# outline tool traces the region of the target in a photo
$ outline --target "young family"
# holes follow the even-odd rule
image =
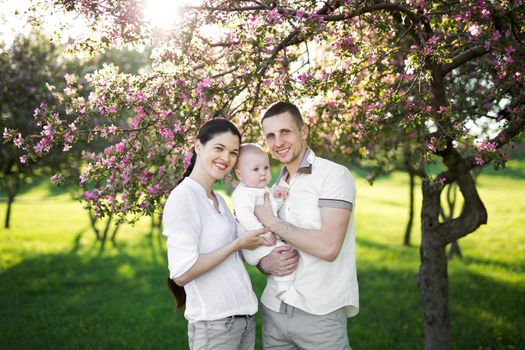
[[[284,165],[272,191],[268,186],[271,179],[268,156],[257,144],[241,144],[241,135],[235,125],[224,119],[214,119],[203,125],[198,134],[191,163],[181,181],[171,193],[165,205],[163,219],[164,234],[167,238],[169,273],[168,283],[180,307],[185,306],[184,316],[188,321],[189,348],[222,350],[253,349],[255,344],[255,321],[253,317],[259,306],[243,261],[256,266],[269,277],[261,299],[263,316],[263,349],[350,349],[347,331],[347,318],[356,315],[359,307],[355,257],[354,216],[356,191],[354,179],[346,167],[316,156],[307,144],[308,129],[297,106],[287,102],[278,102],[269,107],[261,121],[265,142],[273,157]],[[214,182],[223,178],[233,169],[240,182],[232,195],[235,217],[231,213],[223,198],[212,190]]]

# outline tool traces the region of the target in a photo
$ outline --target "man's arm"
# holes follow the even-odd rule
[[[255,206],[255,213],[259,220],[274,233],[296,248],[304,252],[329,262],[334,261],[337,257],[342,246],[348,226],[351,214],[351,210],[344,208],[321,207],[321,229],[317,230],[299,228],[281,220],[272,213],[269,199],[266,195],[264,206]]]

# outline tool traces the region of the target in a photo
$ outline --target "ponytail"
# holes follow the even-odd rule
[[[168,276],[167,281],[168,286],[174,296],[176,300],[177,310],[181,310],[184,308],[186,301],[186,296],[185,289],[182,287],[178,285]]]
[[[195,165],[197,156],[197,155],[194,149],[192,152],[192,156],[190,162],[190,163],[186,169],[182,177],[177,181],[177,185],[179,185],[184,179],[190,175]]]

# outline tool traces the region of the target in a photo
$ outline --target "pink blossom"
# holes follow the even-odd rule
[[[198,95],[202,95],[202,90],[203,92],[204,88],[207,88],[211,86],[212,81],[209,77],[205,77],[198,83],[196,88],[196,92]]]
[[[483,165],[485,163],[484,159],[480,156],[479,155],[475,157],[475,163],[478,165]]]
[[[192,157],[192,153],[188,153],[184,155],[183,160],[183,166],[185,170],[186,170],[191,163]]]
[[[176,122],[174,125],[173,129],[174,133],[184,132],[184,128],[182,127],[180,123]]]
[[[13,142],[14,142],[15,146],[19,148],[22,146],[23,142],[23,141],[22,137],[20,133],[18,133],[16,137]]]
[[[115,125],[111,124],[107,129],[109,133],[114,135],[116,133],[117,129],[117,127]]]
[[[58,184],[58,183],[62,182],[61,176],[58,174],[56,174],[52,176],[51,175],[50,182],[54,184]]]
[[[272,9],[272,10],[267,12],[266,17],[267,21],[270,22],[274,22],[278,24],[281,24],[282,22],[282,17],[280,13],[279,13],[277,9]]]
[[[444,186],[445,182],[446,182],[446,178],[444,177],[439,177],[438,179],[438,183],[442,186]]]
[[[476,37],[480,35],[481,33],[481,28],[479,24],[475,23],[471,25],[470,25],[468,29],[469,33],[473,36]]]
[[[27,157],[28,156],[24,155],[19,157],[20,163],[25,164],[27,161]]]
[[[496,148],[496,144],[491,142],[482,142],[478,144],[478,147],[480,151],[494,151]]]
[[[509,65],[513,63],[514,63],[514,61],[511,55],[508,55],[504,57],[504,59],[505,63],[509,64]]]
[[[332,100],[327,101],[325,102],[326,106],[332,109],[335,109],[337,104],[336,105],[336,101]]]
[[[99,196],[95,191],[91,192],[87,191],[83,193],[85,200],[90,201],[94,201],[94,202],[98,200]]]
[[[438,36],[434,35],[428,40],[426,41],[427,45],[432,45],[436,44],[439,38]]]
[[[307,73],[303,73],[301,74],[297,77],[298,79],[301,83],[302,84],[304,84],[308,78],[308,74]]]
[[[125,148],[123,144],[122,143],[118,143],[116,146],[117,151],[120,153],[122,153],[123,152]]]

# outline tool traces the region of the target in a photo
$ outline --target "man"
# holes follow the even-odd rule
[[[274,157],[285,165],[276,184],[288,189],[288,195],[276,218],[273,214],[267,197],[264,206],[256,206],[256,214],[262,224],[299,251],[299,259],[284,247],[278,247],[259,262],[259,269],[267,274],[286,275],[296,269],[296,277],[290,288],[278,298],[276,286],[269,280],[261,298],[263,306],[263,349],[350,349],[347,332],[347,318],[357,315],[358,309],[358,289],[355,262],[354,212],[356,191],[354,179],[346,167],[316,156],[307,145],[308,127],[303,122],[299,109],[291,103],[278,102],[267,110],[261,121],[266,143]]]

